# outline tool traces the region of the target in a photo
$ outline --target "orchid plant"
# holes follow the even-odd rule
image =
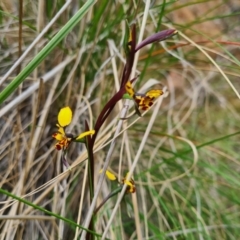
[[[128,98],[134,101],[135,109],[136,113],[141,116],[140,110],[144,111],[149,109],[153,104],[155,99],[163,94],[163,90],[159,89],[152,89],[144,93],[139,93],[134,90],[132,83],[138,78],[130,79],[130,77],[136,52],[145,46],[152,43],[162,41],[176,34],[178,32],[173,29],[164,30],[160,32],[156,33],[142,41],[140,44],[136,45],[136,27],[134,23],[131,28],[129,37],[126,45],[126,63],[123,70],[119,89],[105,105],[97,118],[93,129],[90,131],[87,121],[85,125],[85,132],[84,132],[77,136],[73,136],[73,134],[66,132],[66,127],[72,122],[72,112],[69,106],[60,109],[58,116],[58,131],[51,136],[57,140],[55,147],[58,150],[62,150],[62,160],[65,165],[68,166],[66,158],[66,153],[69,147],[72,142],[81,142],[85,143],[88,152],[89,170],[89,178],[90,200],[93,198],[94,180],[93,182],[94,172],[94,157],[93,150],[96,139],[100,129],[114,108],[118,101],[125,98]],[[95,211],[95,214],[106,201],[116,194],[121,190],[123,185],[127,185],[126,193],[135,193],[136,189],[133,178],[127,181],[127,174],[119,184],[120,186],[111,193]],[[116,182],[116,176],[108,171],[105,173],[109,179]],[[90,222],[90,230],[93,230],[93,226]]]

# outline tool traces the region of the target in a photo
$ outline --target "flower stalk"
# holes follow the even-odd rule
[[[136,42],[136,26],[134,23],[130,30],[129,37],[126,46],[126,63],[123,70],[121,78],[120,87],[118,90],[105,105],[96,120],[93,130],[90,130],[87,122],[85,122],[85,132],[74,137],[74,135],[66,132],[66,127],[72,122],[72,110],[68,107],[62,108],[58,115],[58,131],[51,136],[57,140],[55,148],[62,151],[62,161],[64,165],[68,165],[66,158],[66,153],[69,147],[72,142],[81,142],[85,144],[87,149],[89,165],[88,174],[90,197],[90,205],[92,201],[94,192],[94,155],[93,150],[96,139],[101,127],[102,127],[108,117],[113,110],[117,103],[119,101],[124,98],[128,98],[134,101],[135,109],[136,113],[141,116],[140,110],[146,111],[152,106],[155,99],[163,94],[162,89],[151,89],[145,93],[137,93],[133,88],[132,84],[137,78],[130,79],[136,53],[142,48],[147,45],[155,42],[162,41],[176,34],[178,32],[173,29],[165,30],[157,33],[147,38],[137,45]],[[128,180],[128,173],[124,179],[120,182],[120,186],[110,193],[96,209],[94,213],[96,214],[103,205],[111,198],[121,191],[123,187],[126,188],[125,194],[130,193],[134,193],[136,189],[134,181],[132,178]],[[92,215],[86,220],[86,225],[92,232],[94,229]],[[91,239],[91,237],[88,233],[87,239]],[[112,176],[112,181],[117,179]],[[106,173],[108,176],[108,171]],[[92,205],[91,207],[93,211]]]

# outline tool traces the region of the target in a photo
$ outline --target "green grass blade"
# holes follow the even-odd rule
[[[51,40],[32,60],[20,73],[0,94],[0,105],[26,78],[48,55],[59,43],[76,25],[82,18],[90,8],[95,2],[95,0],[88,0],[78,11],[65,25]]]
[[[58,219],[62,220],[67,223],[74,226],[92,233],[93,234],[97,236],[101,236],[100,234],[96,234],[96,233],[85,228],[71,220],[64,217],[62,217],[62,216],[47,210],[46,209],[32,203],[9,192],[1,188],[0,189],[0,193],[1,193],[17,200],[20,202],[21,202],[36,209],[49,215],[57,218]]]

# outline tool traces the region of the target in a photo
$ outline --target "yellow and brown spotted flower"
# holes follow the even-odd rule
[[[125,193],[126,194],[131,193],[135,193],[136,189],[134,181],[132,178],[129,180],[127,180],[128,175],[129,173],[126,174],[126,175],[119,184],[120,186],[116,188],[109,194],[107,196],[95,210],[94,213],[96,214],[107,201],[114,196],[122,191],[123,186],[126,184],[127,186]],[[117,181],[117,179],[115,175],[108,170],[107,169],[105,173],[107,177],[107,178],[112,181]],[[100,173],[102,173],[102,169],[101,168]]]
[[[129,173],[127,173],[125,177],[125,178],[122,179],[122,183],[127,185],[127,186],[126,192],[129,193],[135,193],[136,189],[134,180],[133,179],[132,177],[130,180],[127,180]]]
[[[58,128],[58,131],[51,136],[57,140],[57,144],[56,142],[55,147],[58,150],[64,150],[64,151],[68,148],[69,144],[73,141],[78,141],[89,135],[92,135],[96,132],[93,130],[91,130],[80,134],[79,136],[75,137],[70,133],[66,133],[65,128],[71,123],[72,119],[72,110],[69,108],[71,107],[65,107],[61,109],[60,110],[58,116],[58,124],[56,124]]]
[[[139,110],[144,110],[144,111],[149,109],[153,104],[155,99],[163,94],[163,91],[160,89],[154,89],[150,90],[144,94],[139,93],[135,93],[135,91],[133,87],[131,82],[129,81],[128,81],[125,86],[125,89],[126,91],[129,95],[135,102]]]
[[[133,179],[132,177],[130,180],[127,180],[129,173],[127,173],[125,177],[122,180],[120,184],[123,186],[125,183],[127,186],[126,193],[135,193],[136,189],[134,180]],[[108,179],[112,181],[113,181],[117,180],[116,176],[108,170],[106,170],[106,173],[105,173]],[[100,174],[102,171],[103,170],[100,170]]]

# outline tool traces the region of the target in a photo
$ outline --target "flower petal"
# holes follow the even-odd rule
[[[55,146],[55,147],[59,152],[62,148],[63,149],[64,146],[58,143],[56,143]]]
[[[80,134],[76,139],[77,140],[84,138],[85,136],[92,135],[95,133],[95,130],[89,130],[91,131],[87,131],[85,132]]]
[[[71,142],[71,139],[66,138],[62,139],[62,140],[57,142],[55,146],[56,149],[59,150],[63,149],[66,150]]]
[[[126,179],[128,178],[129,173],[127,173],[126,176],[122,181],[122,183],[127,185],[127,189],[126,192],[129,193],[135,193],[136,189],[134,180],[131,178],[131,179],[127,181]]]
[[[131,83],[129,80],[125,85],[125,89],[128,94],[132,97],[133,97],[135,93]]]
[[[150,108],[153,104],[153,99],[152,99],[149,97],[144,97],[142,102],[140,102],[142,103],[138,105],[140,106],[142,110],[146,110]]]
[[[61,127],[65,127],[71,123],[72,119],[72,111],[69,107],[65,107],[63,108],[59,111],[58,118],[58,122]]]
[[[65,136],[65,132],[63,127],[62,127],[58,124],[57,123],[58,128],[58,132],[64,136]]]
[[[63,135],[60,133],[55,133],[51,135],[53,136],[52,137],[56,139],[58,141],[60,141],[64,139]]]
[[[116,180],[116,176],[112,173],[110,171],[106,170],[106,173],[105,173],[108,179],[112,181]],[[102,169],[101,168],[100,173],[102,173]]]
[[[163,91],[159,89],[155,89],[148,91],[146,94],[146,96],[152,98],[156,98],[163,94]]]

